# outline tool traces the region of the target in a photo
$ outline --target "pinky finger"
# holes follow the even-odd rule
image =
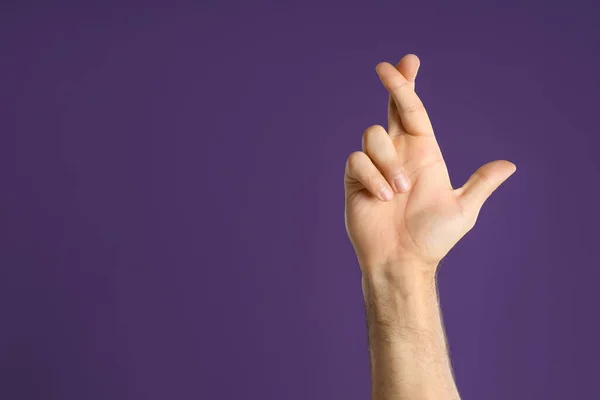
[[[347,178],[349,182],[358,182],[372,194],[383,201],[389,201],[393,199],[394,194],[392,189],[387,181],[366,153],[359,151],[351,153],[347,160],[345,172]]]

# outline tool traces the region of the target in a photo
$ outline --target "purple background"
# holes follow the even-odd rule
[[[216,2],[83,5],[34,5],[13,1],[0,5],[0,211],[0,399],[366,399],[370,397],[365,325],[359,270],[343,222],[343,168],[347,155],[360,148],[361,134],[371,124],[385,124],[387,96],[373,69],[379,61],[396,62],[404,53],[416,53],[423,61],[416,87],[427,106],[455,186],[461,186],[477,167],[496,158],[512,160],[519,170],[486,203],[475,228],[448,254],[439,276],[442,306],[457,382],[464,399],[599,399],[600,327],[597,310],[599,195],[598,131],[600,14],[596,2],[372,2],[356,3]]]

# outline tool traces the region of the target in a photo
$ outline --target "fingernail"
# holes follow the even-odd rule
[[[393,193],[387,186],[383,186],[380,191],[382,197],[385,201],[389,201],[393,199],[394,194]]]
[[[405,192],[409,190],[409,182],[407,177],[403,174],[399,174],[393,179],[393,183],[396,191],[399,192]]]

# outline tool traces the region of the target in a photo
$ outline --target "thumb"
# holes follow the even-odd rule
[[[482,206],[492,193],[507,179],[517,170],[515,164],[505,160],[497,160],[488,163],[479,168],[462,187],[458,189],[459,195],[459,201],[464,211],[474,218],[476,218]]]

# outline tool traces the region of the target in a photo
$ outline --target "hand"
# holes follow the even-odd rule
[[[478,169],[462,187],[454,189],[451,185],[447,169],[425,108],[414,90],[414,82],[420,62],[417,56],[409,54],[403,57],[397,66],[386,63],[377,64],[376,70],[384,86],[390,93],[388,105],[388,130],[376,125],[367,129],[363,135],[362,150],[352,153],[347,159],[344,182],[345,188],[345,214],[346,228],[362,269],[394,264],[401,262],[416,265],[428,272],[435,272],[440,261],[459,240],[474,226],[481,207],[494,190],[516,171],[516,166],[509,161],[499,160],[488,163]]]

